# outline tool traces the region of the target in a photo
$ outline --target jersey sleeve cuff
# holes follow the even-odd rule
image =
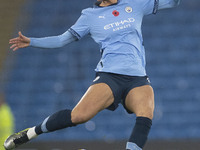
[[[30,43],[29,46],[34,46],[34,38],[28,38],[30,39]]]
[[[68,30],[71,34],[77,38],[78,41],[79,39],[80,41],[81,37],[76,31],[71,28],[68,29]]]
[[[154,0],[154,5],[153,12],[151,13],[156,14],[157,13],[159,4],[159,0]]]

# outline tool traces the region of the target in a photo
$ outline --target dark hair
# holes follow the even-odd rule
[[[98,6],[103,2],[101,1],[105,1],[109,2],[111,0],[103,0],[99,1],[97,1],[96,0],[95,5]]]
[[[102,1],[96,1],[95,4],[97,6],[99,6],[100,5]]]

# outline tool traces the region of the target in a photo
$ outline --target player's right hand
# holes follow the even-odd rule
[[[30,44],[30,39],[27,37],[23,35],[22,34],[19,30],[18,35],[20,35],[16,38],[11,39],[9,40],[9,44],[12,44],[10,48],[14,50],[12,51],[15,51],[19,49],[20,48],[24,48],[29,46]]]

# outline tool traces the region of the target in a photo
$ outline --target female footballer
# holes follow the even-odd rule
[[[82,13],[80,17],[74,25],[61,35],[41,38],[29,38],[25,36],[20,32],[18,37],[10,40],[11,48],[15,51],[20,48],[24,48],[29,46],[43,48],[56,48],[61,47],[74,41],[79,40],[88,34],[99,44],[102,56],[95,70],[96,72],[96,78],[76,106],[71,110],[67,109],[59,111],[49,116],[40,124],[31,128],[26,129],[18,133],[12,135],[5,141],[4,145],[5,149],[10,150],[20,145],[29,141],[43,133],[50,132],[84,123],[91,119],[99,112],[105,109],[108,109],[114,111],[120,102],[122,104],[128,113],[133,113],[137,116],[135,125],[126,146],[126,150],[142,150],[147,139],[152,123],[154,108],[154,94],[145,70],[145,52],[141,30],[143,16],[151,14],[156,14],[157,10],[161,9],[174,7],[179,4],[180,0],[98,0],[94,8],[88,8],[82,11]]]

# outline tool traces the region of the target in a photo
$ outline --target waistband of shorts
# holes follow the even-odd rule
[[[120,74],[109,72],[96,72],[96,76],[100,75],[101,74],[105,74],[117,76],[122,77],[131,77],[135,78],[140,77],[149,77],[147,75],[143,76],[132,76],[128,75]]]

